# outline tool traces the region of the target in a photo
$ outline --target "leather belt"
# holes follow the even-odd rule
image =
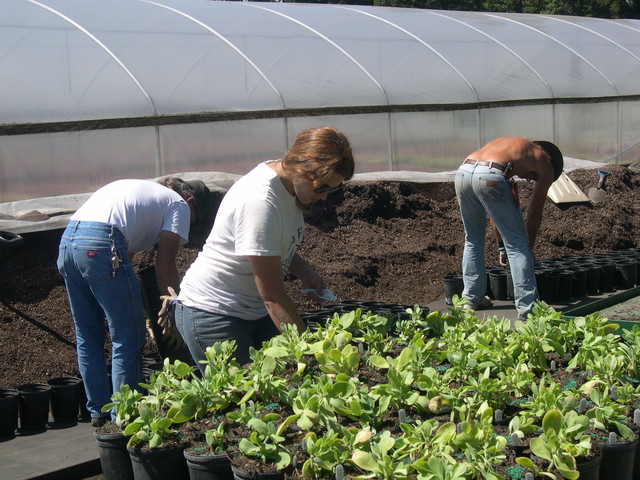
[[[491,168],[495,168],[500,170],[504,172],[507,166],[505,164],[497,162],[480,160],[466,159],[465,158],[464,164],[469,164],[487,166]]]

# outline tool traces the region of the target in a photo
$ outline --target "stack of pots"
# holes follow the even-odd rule
[[[570,255],[539,260],[535,266],[535,275],[540,299],[549,304],[560,303],[588,295],[595,295],[616,290],[626,290],[640,284],[640,248],[629,248],[613,252],[588,255]],[[514,298],[512,277],[509,269],[500,267],[487,267],[487,295],[494,300],[510,300]],[[451,299],[454,294],[461,295],[463,289],[462,274],[456,273],[443,276],[445,303],[452,305]]]
[[[587,295],[594,295],[619,289],[628,289],[638,284],[638,271],[640,267],[640,250],[635,248],[609,253],[604,253],[589,255],[570,255],[558,258],[540,260],[536,265],[536,278],[541,298],[549,303],[557,301],[563,301]],[[555,274],[559,275],[557,290],[547,280]]]

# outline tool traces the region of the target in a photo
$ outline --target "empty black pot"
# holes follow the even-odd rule
[[[48,379],[47,384],[51,386],[50,396],[52,417],[55,423],[66,424],[74,424],[78,421],[81,392],[80,390],[82,386],[80,378],[67,376]]]
[[[32,431],[41,431],[46,430],[48,422],[49,413],[50,395],[51,387],[47,384],[31,383],[22,385],[18,387],[20,402],[20,426],[21,430]]]
[[[12,389],[0,389],[0,438],[6,438],[15,436],[15,433],[18,427],[19,397],[19,393],[18,390]]]
[[[507,289],[507,273],[505,269],[501,268],[497,268],[489,270],[489,282],[493,298],[497,300],[508,300]]]
[[[586,295],[587,287],[587,274],[588,272],[586,268],[579,267],[574,269],[573,270],[573,297],[581,297]]]
[[[637,282],[637,261],[634,259],[625,259],[623,260],[616,260],[615,264],[616,268],[616,276],[615,285],[616,289],[620,289],[623,290],[632,288]]]
[[[600,258],[596,260],[596,264],[600,267],[601,272],[600,277],[600,292],[606,292],[613,291],[614,289],[616,274],[616,266],[614,262],[609,258]]]
[[[570,300],[573,295],[573,277],[574,275],[572,270],[563,269],[558,271],[558,280],[557,301],[563,301]]]
[[[463,291],[464,287],[463,279],[461,274],[450,274],[443,277],[444,290],[445,302],[448,305],[452,305],[452,299],[453,295],[461,296]]]
[[[599,265],[595,263],[584,263],[583,268],[587,269],[586,294],[590,295],[594,295],[598,293],[600,289],[601,269]]]

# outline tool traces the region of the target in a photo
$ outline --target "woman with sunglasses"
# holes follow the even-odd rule
[[[297,277],[313,300],[320,301],[319,292],[325,289],[324,281],[308,262],[295,252],[303,239],[304,227],[303,213],[310,211],[315,202],[323,200],[353,176],[354,164],[350,143],[342,133],[331,127],[318,127],[300,132],[292,146],[282,159],[261,163],[231,187],[221,203],[211,232],[200,254],[188,270],[181,284],[175,308],[176,325],[196,362],[205,359],[204,350],[213,343],[226,340],[236,340],[235,358],[240,364],[248,363],[250,346],[259,349],[263,342],[280,333],[283,324],[294,324],[300,332],[306,328],[294,302],[285,291],[284,280],[287,274]]]

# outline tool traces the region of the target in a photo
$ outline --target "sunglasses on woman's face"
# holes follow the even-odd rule
[[[326,184],[324,184],[314,189],[314,192],[317,194],[331,193],[341,189],[343,185],[342,186],[342,183],[337,186],[333,187],[332,187]]]

